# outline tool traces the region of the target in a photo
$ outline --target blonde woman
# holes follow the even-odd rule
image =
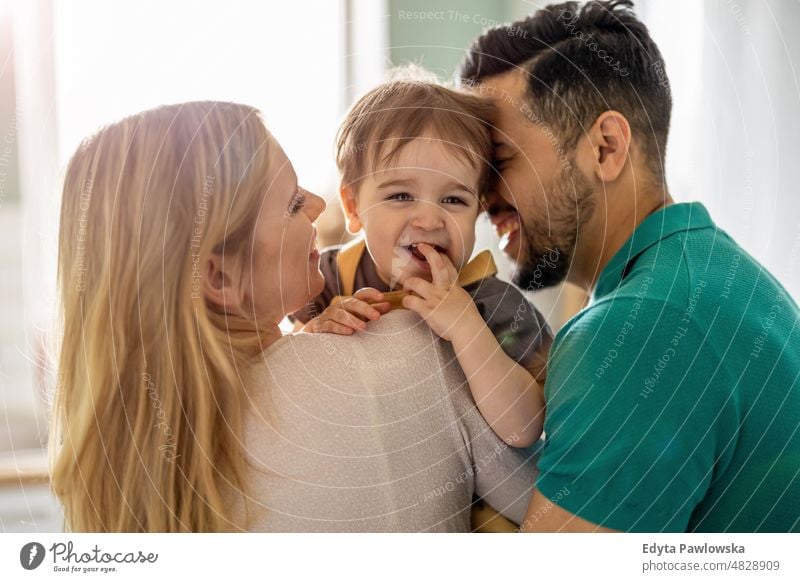
[[[409,312],[398,311],[383,317],[357,338],[280,334],[279,322],[319,293],[323,285],[313,223],[326,206],[321,198],[299,187],[294,169],[254,108],[230,103],[197,102],[152,109],[108,126],[82,144],[69,163],[63,192],[58,272],[63,327],[51,441],[53,487],[63,505],[69,531],[467,531],[473,490],[517,522],[521,520],[536,475],[529,451],[510,449],[497,439],[478,414],[452,352]]]

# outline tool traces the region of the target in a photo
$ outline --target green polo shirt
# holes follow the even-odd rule
[[[777,280],[713,223],[701,203],[671,205],[647,217],[600,274],[591,304],[561,328],[551,348],[545,392],[547,401],[546,438],[536,487],[555,504],[593,523],[620,530],[647,532],[714,531],[800,531],[800,313],[797,305]]]

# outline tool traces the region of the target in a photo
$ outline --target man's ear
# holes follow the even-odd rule
[[[588,155],[592,164],[592,168],[586,168],[588,175],[594,175],[599,181],[606,183],[615,181],[620,175],[629,158],[631,142],[631,130],[628,121],[621,113],[614,111],[606,111],[600,115],[589,129],[583,143],[584,153]]]
[[[339,192],[341,202],[345,215],[347,231],[351,234],[356,234],[362,229],[362,225],[360,217],[358,213],[357,202],[355,193],[352,187],[342,187]]]
[[[230,274],[239,272],[238,265],[229,255],[225,258],[223,270],[223,256],[217,253],[212,253],[206,262],[203,280],[203,292],[206,299],[220,310],[232,314],[237,314],[243,312],[244,302],[244,290],[238,277],[234,277]]]

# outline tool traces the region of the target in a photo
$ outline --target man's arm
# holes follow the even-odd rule
[[[535,489],[524,520],[520,527],[520,531],[524,533],[542,533],[546,532],[557,533],[614,533],[620,531],[603,527],[582,519],[557,505],[544,496],[539,490]]]

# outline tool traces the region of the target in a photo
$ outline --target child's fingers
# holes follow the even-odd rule
[[[448,256],[444,255],[443,260],[445,263],[447,271],[448,271],[451,284],[455,284],[458,280],[459,275],[458,271]]]
[[[431,268],[433,284],[439,287],[449,287],[454,283],[450,273],[444,260],[450,261],[439,253],[430,245],[423,243],[417,245],[418,250],[424,255]]]
[[[332,310],[328,315],[328,319],[357,330],[361,330],[366,329],[366,323],[342,305]]]
[[[405,308],[415,312],[424,317],[424,313],[427,313],[427,306],[424,300],[419,297],[408,295],[402,299],[402,304]]]
[[[363,319],[372,320],[378,319],[381,313],[372,305],[354,297],[350,297],[343,300],[339,305],[348,312],[362,317]]]
[[[340,335],[352,335],[355,330],[351,327],[346,326],[332,320],[326,320],[319,323],[317,327],[318,332],[339,334]]]
[[[417,277],[410,277],[404,282],[403,287],[405,291],[414,293],[424,299],[428,299],[433,294],[434,286],[429,282]]]
[[[381,314],[385,314],[389,312],[392,308],[392,304],[388,302],[382,302],[378,303],[374,303],[369,306],[375,309]]]
[[[369,287],[365,287],[360,289],[354,293],[354,297],[368,303],[374,303],[383,301],[384,297],[383,293],[374,288]]]

